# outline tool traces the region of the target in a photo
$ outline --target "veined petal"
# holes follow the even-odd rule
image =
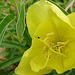
[[[52,70],[52,68],[51,67],[47,67],[46,65],[46,67],[42,69],[37,73],[41,75],[42,74],[47,74],[51,72]]]
[[[40,24],[39,25],[37,28],[36,33],[35,31],[34,37],[37,36],[35,37],[40,37],[43,41],[47,36],[47,34],[51,34],[48,36],[52,38],[50,39],[56,42],[63,41],[67,42],[66,41],[75,39],[75,36],[71,34],[75,34],[75,29],[74,31],[73,27],[66,23],[58,17],[54,16],[56,15],[54,14],[51,20],[49,19],[44,22]],[[49,17],[51,15],[50,13]],[[52,35],[51,33],[53,33]],[[64,35],[64,33],[65,33],[65,34]]]
[[[37,38],[35,38],[33,39],[31,48],[29,49],[24,54],[22,58],[22,59],[19,64],[18,67],[15,69],[15,72],[16,74],[20,74],[20,75],[42,75],[43,74],[49,73],[52,70],[51,68],[43,67],[43,69],[41,69],[41,70],[39,69],[39,71],[38,72],[36,72],[31,68],[32,67],[30,63],[32,59],[38,55],[43,51],[43,46],[45,45],[40,41],[39,40],[36,40]],[[37,66],[34,67],[37,68]],[[45,72],[43,73],[43,71]],[[38,60],[38,58],[37,59]],[[34,63],[33,64],[34,65]],[[37,43],[36,43],[37,42]],[[38,45],[39,44],[39,45]],[[45,70],[45,71],[44,70]]]
[[[56,33],[54,35],[50,35],[50,37],[52,37],[53,36],[55,38],[55,40],[53,38],[50,39],[55,41],[56,40],[57,42],[59,37],[57,37],[57,32],[56,32],[56,29],[55,29],[57,26],[55,25],[55,28],[54,25],[52,23],[50,23],[50,21],[45,22],[39,25],[34,35],[34,38],[35,38],[35,35],[37,39],[36,40],[41,39],[44,40],[47,37],[47,34],[49,34],[49,33]],[[38,55],[38,57],[36,58],[36,57],[34,57],[35,59],[32,59],[33,62],[35,62],[35,67],[36,65],[39,65],[40,67],[38,67],[39,68],[41,67],[41,68],[44,67],[44,64],[45,64],[46,60],[44,56],[46,53],[42,55],[42,54],[41,55]],[[58,56],[58,59],[56,60],[56,57],[55,57],[55,59],[52,60],[52,61],[55,65],[53,65],[54,66],[56,65],[56,68],[52,67],[52,65],[49,66],[48,67],[50,67],[54,69],[58,68],[61,71],[61,69],[63,69],[61,65],[62,65],[62,59],[59,58],[59,56]],[[38,62],[39,60],[37,60],[37,58],[39,59],[40,58],[40,62]],[[41,63],[41,60],[43,60],[43,64]],[[59,68],[58,67],[57,64],[59,65],[60,64]],[[33,64],[32,67],[34,67]],[[37,44],[39,46],[39,44]],[[54,60],[56,61],[54,62]],[[40,37],[38,38],[38,37]],[[56,54],[55,55],[56,56]],[[47,66],[47,64],[46,65]],[[61,69],[60,68],[61,67]],[[49,42],[50,42],[50,41]],[[37,42],[36,43],[37,43]],[[34,43],[33,44],[34,44]],[[36,45],[35,45],[36,46]],[[41,58],[40,57],[41,57]],[[42,58],[43,57],[43,58]],[[36,60],[35,59],[36,59]],[[60,60],[59,59],[60,59]],[[56,63],[55,63],[56,62]],[[59,72],[59,71],[58,72]]]
[[[48,52],[44,51],[42,52],[36,56],[31,59],[30,64],[33,71],[37,72],[42,69],[46,67],[49,57],[49,56]],[[47,52],[47,56],[46,54]],[[50,71],[51,71],[51,70],[50,69]]]
[[[50,17],[52,17],[50,19],[50,21],[55,13],[57,15],[54,17],[58,17],[65,22],[69,24],[70,24],[70,23],[67,17],[58,7],[51,3],[50,2],[41,0],[42,1],[39,1],[30,6],[27,13],[27,17],[26,17],[28,29],[31,36],[31,38],[34,34],[36,30],[36,29],[40,23],[44,22],[45,21]],[[51,14],[50,16],[48,15]],[[49,14],[49,12],[50,12],[50,13]]]
[[[66,72],[64,70],[63,61],[63,57],[59,55],[54,54],[53,57],[50,58],[48,62],[47,66],[49,66],[57,71],[57,73],[62,74],[60,73]]]
[[[48,34],[51,38],[51,40],[55,41],[57,41],[58,37],[58,32],[57,32],[55,27],[54,26],[52,22],[47,20],[48,21],[46,21],[42,23],[38,26],[33,38],[37,37],[35,38],[37,38],[40,37],[38,38],[44,40],[47,36]],[[38,39],[36,39],[36,40],[37,40]],[[55,40],[55,39],[56,39],[57,40]],[[38,43],[38,45],[39,45],[39,44]]]
[[[75,68],[75,64],[72,65],[72,63],[71,63],[72,62],[71,59],[68,61],[65,58],[66,64],[64,63],[64,57],[60,55],[53,54],[49,60],[47,66],[49,67],[49,66],[57,71],[58,74],[61,74],[67,71],[67,70],[71,70],[72,68]],[[68,64],[69,61],[71,61],[70,63]],[[66,67],[65,66],[68,64],[68,66]],[[74,61],[73,62],[74,63]],[[71,57],[70,57],[71,58]],[[69,59],[69,58],[68,58]]]
[[[45,53],[46,55],[45,51],[45,47],[44,49],[45,44],[38,39],[41,38],[38,36],[34,36],[33,40],[32,41],[32,49],[31,54],[33,57],[30,62],[31,68],[34,72],[37,72],[42,73],[38,71],[41,71],[39,70],[44,71],[41,69],[45,69],[46,65],[48,61],[49,56],[46,57]],[[47,73],[49,71],[50,73],[51,69],[52,68],[48,69]],[[45,70],[44,74],[46,72]],[[38,38],[38,37],[39,37],[39,38]]]
[[[75,12],[73,13],[72,13],[67,16],[69,19],[73,27],[75,28]]]
[[[72,32],[74,34],[75,33],[74,28],[70,23],[70,21],[66,20],[64,21],[62,20],[58,17],[57,16],[54,12],[52,17],[48,17],[50,18],[47,20],[52,20],[48,22],[51,23],[51,24],[53,28],[54,30],[55,28],[55,32],[56,32],[58,37],[60,41],[65,41],[63,40],[65,35],[67,37],[72,37],[68,35],[72,35]],[[47,11],[49,12],[49,16],[51,16],[51,11]],[[50,10],[50,9],[49,8],[49,10]],[[66,21],[66,22],[65,23],[65,21]],[[64,35],[64,33],[65,33],[65,34]],[[67,35],[67,33],[68,33],[68,34]]]
[[[26,51],[23,56],[18,66],[15,70],[15,73],[21,75],[36,75],[36,73],[32,71],[30,65],[29,66],[30,57],[28,57],[31,50],[32,49],[30,49]]]
[[[45,0],[39,0],[42,1],[47,1]]]
[[[64,61],[63,62],[65,67],[71,67],[75,62],[75,40],[71,42],[65,47],[65,54],[67,57],[63,59]]]
[[[75,40],[75,35],[74,37],[75,31],[70,25],[66,23],[58,17],[55,17],[55,13],[54,16],[53,16],[51,21],[47,20],[47,21],[42,23],[38,26],[36,31],[34,35],[35,38],[35,35],[37,39],[35,40],[42,39],[44,42],[44,40],[47,36],[47,34],[52,33],[54,33],[54,35],[52,34],[49,35],[50,39],[54,41],[55,42],[63,42],[64,41],[65,42],[69,40],[71,41]],[[59,74],[64,72],[72,68],[72,66],[67,66],[66,68],[64,62],[63,64],[64,60],[64,59],[62,55],[58,54],[54,53],[56,54],[52,54],[54,58],[52,60],[51,58],[49,62],[48,63],[48,67],[50,67],[54,69],[56,69],[56,70]],[[69,50],[67,51],[69,52],[71,50],[73,50],[71,49]],[[50,37],[54,37],[54,39],[52,38]],[[69,59],[71,56],[68,58]],[[39,44],[38,45],[39,47]],[[65,50],[66,52],[66,49]],[[68,55],[69,57],[69,54]]]

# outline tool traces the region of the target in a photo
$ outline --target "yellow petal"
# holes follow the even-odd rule
[[[55,18],[56,17],[58,17],[65,22],[69,24],[70,24],[70,23],[67,17],[58,7],[51,3],[47,1],[41,1],[43,0],[39,1],[30,6],[27,13],[27,17],[26,17],[28,29],[31,36],[31,38],[34,34],[39,24],[47,20],[48,19],[50,20],[52,19],[53,15],[56,14]],[[49,17],[51,17],[51,19],[49,19]],[[52,15],[49,16],[49,14],[50,14]],[[49,12],[50,12],[50,13],[49,13]]]
[[[49,68],[49,66],[57,71],[58,74],[61,74],[67,71],[68,70],[72,70],[70,69],[74,68],[74,65],[65,67],[64,65],[67,65],[63,63],[65,62],[62,61],[64,61],[64,57],[59,55],[53,54],[49,60],[47,65]],[[68,62],[67,61],[67,63],[68,63]]]
[[[39,0],[42,1],[46,1],[44,0]]]
[[[36,73],[32,71],[30,65],[29,66],[30,57],[28,57],[31,50],[32,49],[30,49],[26,51],[23,56],[18,66],[15,70],[15,73],[21,75],[36,75]]]
[[[72,68],[75,68],[75,62],[72,66]]]
[[[64,66],[67,67],[71,67],[75,62],[75,39],[74,41],[69,43],[67,46],[66,48],[65,46],[65,54],[67,57],[62,60],[64,60],[63,63],[64,61]]]
[[[37,72],[41,70],[41,69],[44,69],[48,60],[48,57],[45,57],[44,47],[44,43],[43,43],[39,40],[40,36],[38,39],[38,36],[34,36],[33,40],[32,41],[32,49],[31,54],[33,57],[30,62],[31,67],[33,71]],[[50,68],[50,70],[49,73],[51,70]],[[42,71],[43,71],[44,70],[42,70]]]
[[[37,28],[36,32],[35,32],[34,36],[39,37],[43,40],[47,37],[47,33],[48,34],[54,33],[48,37],[52,37],[51,40],[55,39],[54,40],[55,42],[62,41],[66,42],[66,41],[75,39],[75,36],[71,34],[75,34],[75,32],[73,28],[73,27],[66,23],[62,20],[54,15],[50,21],[48,18],[48,20],[40,24],[39,25]],[[65,33],[65,34],[64,35],[64,33]],[[67,35],[67,33],[68,33],[68,34]],[[54,37],[54,38],[53,39],[53,37]]]
[[[61,73],[65,72],[64,69],[63,61],[63,57],[59,55],[55,55],[57,54],[53,55],[54,56],[50,58],[48,64],[46,65],[56,70],[57,72],[57,73],[61,74]]]
[[[52,69],[53,68],[49,67],[46,66],[45,68],[40,70],[38,73],[39,74],[44,74],[42,75],[50,73],[52,70]]]
[[[56,32],[55,28],[53,28],[52,24],[48,21],[42,23],[38,26],[36,31],[34,35],[34,38],[36,38],[36,40],[38,40],[38,37],[41,39],[44,40],[47,37],[47,34],[49,34],[49,33],[54,33],[55,32],[56,33],[55,35],[53,35],[54,36],[56,35],[57,36],[57,32]],[[38,43],[36,42],[36,43]],[[51,35],[52,36],[52,35]],[[39,44],[38,45],[39,45]]]
[[[30,61],[30,64],[33,71],[37,72],[42,69],[45,68],[48,61],[49,57],[48,55],[46,56],[46,51],[41,52],[40,54],[38,54],[38,55],[32,58],[32,60]],[[47,54],[48,54],[48,53]]]
[[[55,39],[55,41],[52,37],[51,40],[53,40],[55,42],[62,42],[60,41],[64,42],[63,41],[65,42],[69,40],[71,41],[75,40],[75,35],[74,37],[75,31],[70,25],[69,25],[59,18],[57,17],[55,17],[55,14],[50,22],[48,19],[47,21],[42,23],[38,26],[36,31],[34,35],[34,37],[38,37],[43,40],[47,37],[47,34],[52,33],[54,33],[54,35],[50,35],[49,37],[53,36]],[[61,55],[59,56],[58,54],[57,58],[55,53],[54,55],[52,54],[54,58],[55,59],[51,59],[49,62],[48,68],[49,67],[50,67],[56,70],[59,74],[64,72],[72,68],[73,67],[69,66],[65,67],[65,66],[68,62],[65,64],[63,64],[64,60],[62,59],[64,59]],[[71,49],[67,51],[73,50]],[[37,45],[39,45],[38,43]]]
[[[37,72],[34,72],[32,68],[31,69],[30,61],[35,57],[40,54],[43,50],[43,48],[44,44],[40,41],[35,39],[37,39],[38,38],[34,38],[32,42],[33,43],[31,48],[26,51],[23,56],[18,66],[15,70],[16,75],[17,74],[24,75],[40,75],[48,73],[53,69],[49,68],[45,68],[45,67]],[[38,66],[34,67],[37,68],[37,67]],[[37,42],[37,43],[36,44],[36,42]],[[38,44],[39,44],[39,45],[38,46]],[[38,60],[38,59],[37,58],[37,60]],[[45,70],[45,71],[44,72],[44,70]]]
[[[73,13],[72,13],[67,16],[69,19],[73,27],[75,28],[75,12]]]
[[[35,40],[36,38],[33,40],[34,44],[32,44],[33,46],[34,47],[32,47],[25,52],[18,66],[15,70],[16,75],[17,74],[22,74],[29,75],[33,74],[31,75],[36,75],[38,73],[33,72],[30,65],[30,60],[35,56],[41,52],[43,48],[42,49],[43,44],[39,41]],[[38,43],[35,43],[36,41]],[[35,44],[37,46],[34,46]],[[40,45],[37,45],[38,44]]]

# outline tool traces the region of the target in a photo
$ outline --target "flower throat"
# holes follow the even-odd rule
[[[51,40],[53,39],[54,39],[54,33],[48,33],[46,38],[43,40],[39,37],[38,38],[39,40],[45,44],[45,48],[46,48],[52,52],[54,52],[55,53],[63,56],[66,57],[65,54],[65,53],[64,49],[67,44],[68,44],[68,41],[64,42],[56,42],[56,43]],[[52,39],[51,39],[51,38],[52,38]]]

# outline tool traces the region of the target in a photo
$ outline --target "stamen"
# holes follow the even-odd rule
[[[41,42],[44,43],[46,48],[48,48],[48,51],[50,50],[51,51],[62,56],[66,57],[66,55],[63,54],[64,52],[62,54],[62,51],[66,44],[68,44],[69,41],[66,41],[66,42],[57,42],[57,44],[56,45],[54,43],[52,43],[52,41],[50,41],[49,37],[48,37],[43,40],[42,39],[40,39],[39,35],[38,37],[34,36],[39,39],[38,40],[40,40]],[[47,36],[49,36],[49,35],[53,35],[54,33],[48,33]],[[50,42],[48,43],[48,42]],[[50,43],[50,44],[49,44]],[[50,58],[50,57],[49,57]]]
[[[53,31],[52,33],[48,33],[47,36],[49,36],[54,35]]]
[[[50,48],[48,44],[43,41],[42,39],[37,39],[39,40],[45,44],[49,49],[51,51],[57,54],[59,54],[59,53]],[[60,53],[60,55],[66,56],[65,55]]]

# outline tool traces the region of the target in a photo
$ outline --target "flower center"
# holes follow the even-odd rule
[[[48,33],[46,39],[45,37],[44,41],[46,45],[46,47],[48,47],[50,51],[54,52],[55,53],[66,57],[64,49],[66,45],[67,45],[69,41],[63,42],[56,42],[56,43],[51,40],[54,40],[54,34],[52,33]]]
[[[63,56],[66,57],[64,49],[65,47],[68,43],[68,41],[64,42],[55,42],[57,43],[53,42],[54,38],[54,33],[48,33],[46,38],[43,40],[39,37],[37,38],[45,44],[45,45],[44,49],[45,47],[44,51],[45,49],[51,51],[49,52],[54,52],[55,53]]]

